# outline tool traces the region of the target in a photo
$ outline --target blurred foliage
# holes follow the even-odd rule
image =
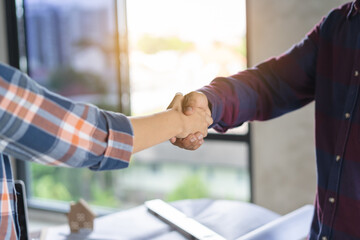
[[[108,189],[104,189],[97,185],[98,184],[93,184],[91,187],[91,191],[92,199],[90,200],[90,204],[103,206],[110,207],[119,207],[119,200],[116,198],[115,198],[112,188],[116,186],[112,186]]]
[[[37,179],[35,184],[34,185],[34,192],[35,196],[38,196],[42,198],[47,198],[68,201],[72,200],[71,195],[66,188],[61,182],[55,182],[54,178],[50,175],[45,175],[38,179]]]
[[[193,43],[183,41],[177,37],[154,37],[150,35],[144,35],[138,42],[138,48],[145,53],[150,54],[154,54],[160,51],[172,50],[177,51],[186,51],[190,50],[194,47]]]
[[[113,190],[116,185],[114,182],[111,171],[103,172],[93,172],[88,169],[67,169],[47,166],[36,164],[31,164],[32,182],[33,196],[37,198],[54,199],[64,201],[72,201],[80,199],[78,198],[83,198],[91,204],[112,207],[118,207],[121,205],[121,201],[115,197]]]
[[[103,172],[93,172],[86,169],[67,169],[54,167],[50,167],[37,164],[31,164],[33,196],[37,198],[50,199],[65,201],[75,201],[82,197],[91,204],[95,205],[118,208],[122,206],[122,202],[115,194],[116,184],[111,171]],[[206,198],[210,197],[209,189],[199,174],[193,174],[184,179],[166,198],[168,201],[172,201],[186,199]]]
[[[167,201],[174,201],[184,199],[189,199],[206,198],[210,197],[210,192],[207,186],[204,182],[199,174],[193,174],[184,179],[184,181],[169,194],[166,198]]]
[[[74,95],[73,90],[87,93],[106,94],[106,88],[100,76],[96,74],[88,72],[83,72],[77,71],[70,67],[64,67],[56,70],[50,74],[49,81],[49,88],[61,94],[68,95],[67,92],[71,92],[72,95]]]

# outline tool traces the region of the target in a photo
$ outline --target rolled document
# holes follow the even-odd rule
[[[290,213],[276,219],[242,236],[236,240],[292,240],[297,240],[305,238],[308,235],[313,215],[314,207],[310,205],[306,205]]]

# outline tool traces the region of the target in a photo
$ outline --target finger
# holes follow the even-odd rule
[[[189,106],[188,106],[184,108],[183,109],[183,113],[188,116],[192,115],[194,111],[194,108]]]
[[[173,99],[167,108],[168,109],[172,108],[173,106],[183,99],[183,94],[178,92],[179,93],[176,93]]]
[[[192,150],[193,151],[201,147],[204,142],[204,140],[200,140],[202,141],[198,141],[197,144],[192,145],[191,148],[186,149],[188,150]]]
[[[189,93],[184,96],[184,105],[186,106],[190,106],[202,108],[204,107],[204,103],[208,104],[207,103],[207,99],[206,96],[202,93],[194,91]],[[205,111],[205,108],[204,109]]]
[[[213,123],[213,120],[211,116],[207,115],[206,114],[206,118],[205,116],[208,127]]]
[[[206,114],[210,116],[211,116],[211,111],[208,105],[207,104],[207,108],[205,110]]]
[[[201,132],[197,132],[196,131],[195,136],[198,141],[203,140],[204,136]]]
[[[188,150],[192,150],[196,149],[200,142],[203,141],[203,135],[204,137],[203,133],[198,132],[194,134],[194,138],[189,142],[187,139],[183,139],[182,141],[183,147],[184,148]]]
[[[204,138],[208,135],[208,124],[207,122],[203,122],[201,129],[199,131],[202,135],[202,137],[197,140],[202,140]]]
[[[194,108],[199,107],[197,101],[198,103],[198,97],[196,92],[190,92],[184,96],[183,103],[183,111],[185,115],[189,115],[193,114],[193,112]]]
[[[188,139],[184,138],[180,139],[181,138],[177,138],[175,143],[173,144],[181,148],[188,150],[192,150],[194,146],[198,145],[198,143],[196,142],[192,142]]]
[[[194,108],[200,108],[204,110],[209,115],[211,115],[211,112],[208,105],[208,101],[206,95],[202,93],[193,91],[185,95],[184,97],[182,107],[183,105],[183,111],[185,115],[191,115]]]
[[[196,143],[190,143],[183,139],[177,139],[175,143],[173,144],[176,146],[180,148],[181,148],[192,151],[197,149],[202,146],[202,145],[204,142],[204,140],[200,140],[195,142]]]
[[[175,146],[180,147],[178,148],[183,148],[183,146],[181,142],[181,139],[175,139],[177,140],[173,143],[171,143]]]
[[[203,138],[207,136],[208,134],[208,128],[206,127],[201,131],[200,131],[203,137]],[[199,141],[203,140],[204,139],[200,139]]]
[[[185,138],[184,137],[183,142],[186,143],[188,142],[193,143],[197,141],[197,138],[195,134],[190,134]]]
[[[198,145],[192,148],[191,150],[193,150],[193,151],[198,149],[198,148],[202,146],[202,144],[198,144]]]
[[[199,140],[197,140],[193,135],[191,138],[187,137],[188,138],[178,139],[177,138],[176,145],[180,147],[188,150],[192,150],[199,144]],[[191,139],[195,139],[196,140],[191,140]]]
[[[176,141],[176,137],[174,137],[170,139],[170,141],[173,145]]]

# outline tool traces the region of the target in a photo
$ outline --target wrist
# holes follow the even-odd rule
[[[175,134],[174,136],[177,136],[182,135],[186,128],[185,123],[185,115],[181,112],[177,110],[173,109],[167,111],[169,112],[171,121],[175,124],[172,125],[174,126]]]

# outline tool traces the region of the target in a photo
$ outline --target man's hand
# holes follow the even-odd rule
[[[208,105],[208,100],[205,94],[198,92],[193,91],[195,92],[191,92],[184,96],[182,103],[182,109],[184,113],[184,114],[189,116],[193,114],[197,107],[203,110],[211,117],[211,112]],[[197,149],[203,144],[204,140],[203,141],[204,135],[199,132],[194,133],[196,134],[191,134],[185,138],[175,138],[170,139],[170,142],[175,145],[181,148],[183,148],[189,150],[195,150]],[[175,96],[174,99],[168,108],[172,108],[175,101],[174,100],[179,96]]]

